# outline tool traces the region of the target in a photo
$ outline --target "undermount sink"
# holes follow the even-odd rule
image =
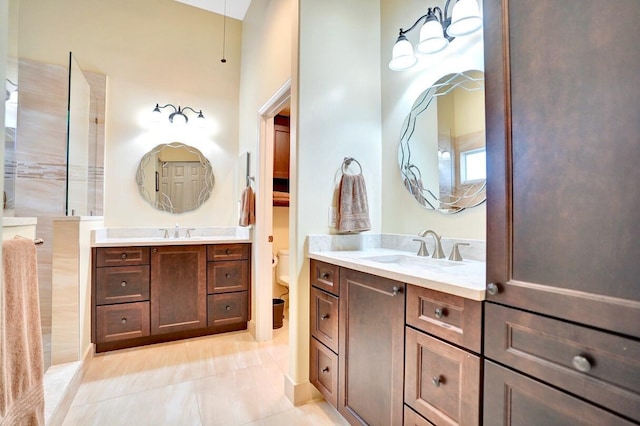
[[[430,257],[426,257],[406,255],[393,254],[391,255],[383,255],[367,257],[362,257],[361,260],[364,260],[379,263],[390,265],[395,265],[407,267],[453,267],[463,265],[462,262],[449,261],[445,259],[434,259]]]

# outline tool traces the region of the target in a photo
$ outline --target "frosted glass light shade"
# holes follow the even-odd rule
[[[422,27],[420,33],[419,43],[417,47],[418,52],[425,54],[432,54],[440,51],[447,47],[448,41],[444,36],[442,26],[439,21],[434,19],[426,22]]]
[[[448,35],[455,37],[467,35],[481,28],[482,26],[482,19],[480,15],[478,4],[475,0],[459,0],[454,6],[452,16],[451,23],[447,30]]]
[[[413,47],[409,41],[402,35],[395,44],[392,51],[392,58],[389,63],[389,67],[391,70],[398,71],[409,69],[418,61],[413,51]]]

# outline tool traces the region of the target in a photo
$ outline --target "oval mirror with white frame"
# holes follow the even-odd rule
[[[136,180],[139,192],[144,199],[156,209],[172,213],[183,213],[197,209],[210,197],[214,183],[213,171],[210,161],[197,149],[179,142],[157,145],[141,159],[136,176]]]
[[[421,206],[447,214],[456,213],[468,208],[478,206],[486,200],[486,160],[485,137],[484,88],[484,75],[482,71],[470,70],[464,72],[448,74],[418,96],[403,124],[399,148],[399,163],[403,185]]]

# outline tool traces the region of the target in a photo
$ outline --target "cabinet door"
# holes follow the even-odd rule
[[[485,361],[484,388],[485,401],[484,410],[484,426],[527,426],[534,425],[557,426],[578,425],[582,426],[621,425],[631,425],[632,423],[610,413],[548,386],[499,366],[489,361]]]
[[[352,424],[362,423],[370,425],[402,425],[403,409],[404,331],[405,288],[403,283],[347,269],[340,268],[339,377],[338,408],[340,413]]]
[[[204,245],[191,245],[189,246],[170,246],[154,247],[151,256],[151,334],[161,334],[207,327],[206,260],[206,250]]]
[[[289,179],[290,146],[290,135],[289,128],[290,127],[276,124],[274,127],[274,157],[273,178],[284,179]]]
[[[499,285],[499,294],[487,296],[490,300],[640,338],[640,262],[636,259],[640,249],[638,234],[640,198],[638,187],[640,180],[640,125],[638,95],[640,84],[640,32],[638,28],[640,0],[617,0],[614,7],[603,7],[603,0],[484,0],[487,149],[487,281]]]

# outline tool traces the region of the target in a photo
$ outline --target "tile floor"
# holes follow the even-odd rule
[[[312,402],[295,408],[284,394],[284,374],[288,369],[288,329],[286,319],[283,327],[274,331],[274,340],[257,343],[248,332],[237,332],[108,353],[94,357],[85,376],[64,422],[64,426],[87,425],[228,425],[347,425],[346,421],[325,401]]]

